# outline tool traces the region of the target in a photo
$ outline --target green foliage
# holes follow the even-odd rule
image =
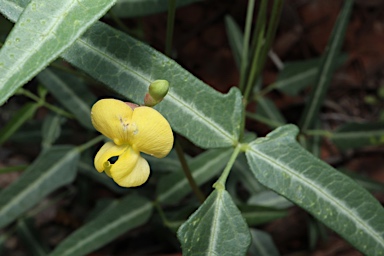
[[[113,202],[103,211],[96,217],[77,230],[63,241],[50,255],[52,256],[57,255],[84,255],[110,242],[120,235],[148,221],[152,211],[152,204],[147,199],[134,195],[129,195],[120,200]]]
[[[246,155],[252,170],[260,183],[270,188],[305,209],[322,222],[327,225],[347,239],[355,246],[371,255],[375,253],[384,253],[384,208],[368,192],[352,180],[316,158],[300,146],[295,139],[299,131],[294,125],[286,125],[277,129],[264,138],[260,138],[249,144]]]
[[[230,196],[226,190],[216,189],[211,194],[199,208],[178,230],[178,235],[183,251],[183,255],[245,255],[251,239],[249,230],[240,212],[232,201]]]
[[[143,16],[166,11],[171,5],[162,0],[119,0],[115,1],[99,0],[60,1],[36,0],[0,0],[0,12],[15,25],[0,50],[0,105],[21,98],[18,110],[12,112],[5,125],[0,128],[0,145],[6,148],[41,150],[30,157],[35,159],[13,183],[0,191],[0,228],[11,227],[0,238],[0,250],[6,240],[16,232],[32,255],[85,255],[114,242],[127,240],[133,229],[153,233],[161,233],[161,240],[171,241],[175,250],[181,249],[185,255],[280,255],[269,234],[252,228],[287,216],[289,207],[296,205],[305,210],[319,222],[326,225],[366,255],[384,255],[384,208],[367,190],[383,192],[383,184],[360,176],[338,171],[319,158],[321,137],[327,137],[342,151],[384,144],[384,122],[368,123],[346,123],[333,130],[317,130],[322,127],[319,116],[335,69],[345,62],[346,56],[340,52],[353,4],[352,0],[345,1],[325,52],[321,58],[284,64],[275,82],[263,88],[261,72],[267,58],[281,13],[283,0],[261,1],[253,33],[252,28],[254,1],[250,0],[244,36],[241,28],[231,16],[225,16],[228,39],[240,73],[239,89],[233,86],[226,94],[219,93],[179,65],[174,60],[124,32],[97,20],[105,14],[117,24],[123,23],[122,18]],[[143,104],[149,85],[155,80],[166,80],[170,86],[168,94],[155,108],[166,117],[177,136],[175,149],[163,160],[144,155],[151,167],[151,179],[140,188],[121,188],[106,175],[95,170],[92,162],[97,149],[96,145],[105,138],[96,136],[90,117],[91,106],[99,98],[112,97]],[[54,196],[53,192],[74,195],[71,206],[88,210],[78,226],[50,252],[34,227],[33,220],[41,209],[40,201]],[[296,95],[309,85],[314,85],[305,104],[299,127],[291,124],[285,125],[289,120],[267,94],[275,89],[286,95]],[[257,138],[252,125],[247,125],[247,118],[274,130],[265,137]],[[0,174],[23,170],[24,165],[1,167]],[[178,8],[198,0],[181,0],[176,2]],[[99,199],[98,188],[108,197]],[[192,155],[183,157],[183,148]],[[94,207],[90,200],[98,200]],[[270,4],[270,16],[266,11]],[[166,48],[171,48],[169,39]],[[63,60],[55,61],[60,56]]]
[[[75,177],[77,170],[76,168],[79,157],[79,152],[75,147],[61,146],[57,146],[42,154],[26,169],[20,178],[5,189],[0,192],[0,227],[3,227],[13,221],[26,211],[37,204],[46,196],[53,191],[62,186],[72,182]]]

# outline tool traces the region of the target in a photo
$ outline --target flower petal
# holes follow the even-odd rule
[[[148,178],[150,173],[150,169],[148,164],[146,160],[140,156],[139,152],[136,151],[130,148],[130,149],[123,153],[112,167],[110,171],[112,177],[116,183],[123,187],[134,187],[139,186],[146,182]]]
[[[133,111],[129,106],[122,101],[113,99],[102,99],[95,103],[92,108],[91,113],[91,117],[94,128],[107,137],[114,141],[115,145],[121,145],[127,143],[128,139],[128,134],[127,130],[130,125]]]
[[[96,155],[94,160],[94,164],[97,171],[100,172],[106,171],[107,175],[110,176],[109,170],[111,165],[112,164],[108,161],[110,158],[122,155],[124,151],[126,151],[128,147],[127,145],[119,146],[116,145],[112,142],[106,142],[100,149]]]
[[[131,126],[127,129],[129,129],[129,141],[133,148],[150,155],[160,158],[165,157],[169,153],[172,148],[174,140],[172,130],[168,122],[159,112],[152,108],[143,106],[134,109],[132,117]]]

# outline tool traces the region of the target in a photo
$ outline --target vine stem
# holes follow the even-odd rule
[[[168,10],[167,27],[166,42],[165,53],[168,57],[169,56],[171,55],[172,47],[172,43],[174,28],[175,13],[176,7],[176,0],[168,0]]]
[[[96,144],[103,140],[105,138],[104,135],[100,135],[79,146],[76,148],[81,152],[82,152]]]
[[[17,92],[18,93],[23,95],[35,101],[39,104],[58,114],[68,118],[73,119],[74,117],[72,114],[64,110],[46,102],[41,98],[34,94],[29,91],[22,88],[19,88]]]
[[[241,151],[244,151],[244,145],[240,144],[238,144],[235,148],[235,149],[230,158],[224,170],[218,180],[214,183],[213,187],[217,189],[225,189],[225,187],[226,181],[233,166],[237,157]]]
[[[194,193],[200,202],[202,203],[206,200],[205,196],[196,183],[193,177],[190,169],[186,161],[183,150],[178,140],[175,140],[175,148],[184,173]]]
[[[243,45],[241,57],[241,63],[240,68],[241,66],[240,74],[240,78],[239,87],[241,91],[244,91],[244,89],[246,73],[248,66],[248,59],[249,61],[248,55],[249,43],[251,31],[253,14],[254,10],[255,1],[253,0],[249,0],[247,10],[246,23],[244,33]]]

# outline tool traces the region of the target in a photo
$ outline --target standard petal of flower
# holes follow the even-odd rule
[[[135,187],[139,186],[143,184],[148,180],[150,173],[150,168],[147,161],[143,158],[139,156],[137,163],[132,171],[132,172],[127,175],[123,176],[115,177],[114,180],[116,183],[123,187]]]
[[[91,113],[91,117],[94,128],[113,141],[117,145],[125,144],[128,140],[128,135],[127,131],[130,125],[133,111],[129,106],[122,101],[113,99],[102,99],[95,103],[92,108]]]
[[[169,153],[172,148],[174,140],[172,130],[167,120],[157,111],[152,108],[143,106],[134,109],[132,117],[132,124],[129,128],[129,133],[130,135],[129,140],[131,145],[136,149],[141,152],[160,158],[165,157]]]
[[[109,169],[111,165],[112,164],[108,162],[108,158],[109,159],[116,156],[120,156],[123,152],[127,150],[127,146],[126,145],[118,146],[116,145],[112,142],[106,142],[100,149],[96,155],[94,160],[94,164],[97,171],[100,172],[106,171],[109,177]]]

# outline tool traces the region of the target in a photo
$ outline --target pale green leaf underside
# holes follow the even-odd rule
[[[209,255],[222,256],[245,255],[251,239],[248,227],[243,218],[227,191],[223,190],[214,190],[211,194],[199,208],[196,212],[192,214],[189,218],[179,229],[177,233],[179,241],[181,242],[182,249],[185,256],[191,255],[196,256]]]
[[[95,21],[99,18],[116,2],[112,0],[59,0],[41,1],[35,0],[28,4],[20,17],[16,17],[21,7],[17,4],[26,4],[26,2],[14,3],[7,1],[1,4],[1,10],[13,21],[18,20],[3,46],[0,50],[0,104],[3,104],[17,89],[28,81],[52,61],[56,58],[70,45]]]
[[[295,139],[299,130],[293,125],[287,125],[277,129],[264,138],[257,139],[249,145],[246,155],[255,177],[264,185],[275,191],[308,211],[325,224],[337,232],[357,248],[368,255],[384,255],[384,209],[376,199],[364,189],[348,177],[342,174],[312,155],[300,146]]]
[[[5,189],[0,192],[0,229],[14,220],[27,210],[32,207],[48,194],[58,188],[73,181],[75,177],[77,169],[76,167],[79,157],[79,151],[73,147],[52,147],[49,151],[40,155],[25,171],[20,178]]]
[[[152,203],[142,197],[134,195],[129,195],[120,200],[115,202],[99,215],[87,223],[82,227],[78,229],[57,246],[54,251],[49,255],[54,256],[67,256],[85,255],[103,246],[112,241],[122,234],[130,230],[147,222],[152,212]]]
[[[96,22],[87,32],[70,47],[62,56],[74,65],[78,67],[104,83],[110,88],[125,97],[141,104],[151,82],[157,79],[165,79],[169,81],[171,86],[170,91],[163,101],[156,107],[168,120],[174,130],[185,136],[199,146],[206,148],[231,146],[237,143],[240,130],[240,122],[242,114],[241,93],[237,88],[232,88],[228,94],[222,94],[214,90],[192,75],[172,60],[148,46],[100,22]],[[7,17],[14,21],[18,17]],[[15,15],[17,11],[15,8],[14,12],[7,12]]]
[[[123,18],[143,16],[158,13],[163,12],[168,10],[168,1],[160,0],[118,0],[115,6],[111,10],[116,17],[121,17]],[[177,7],[179,7],[190,4],[195,2],[202,1],[200,0],[177,0],[176,3]]]

